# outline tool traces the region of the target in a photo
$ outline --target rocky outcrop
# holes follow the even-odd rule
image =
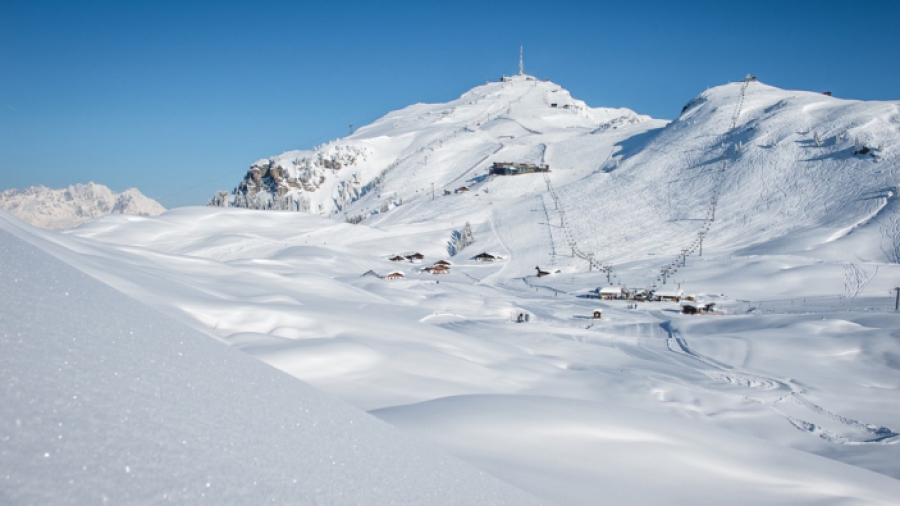
[[[351,167],[367,158],[368,148],[350,145],[330,144],[318,148],[310,152],[293,151],[272,158],[260,160],[252,164],[239,185],[231,193],[219,192],[206,204],[211,206],[305,211],[309,211],[309,199],[305,194],[318,191],[333,174]],[[352,186],[347,187],[339,181],[336,185],[342,199],[352,199]]]

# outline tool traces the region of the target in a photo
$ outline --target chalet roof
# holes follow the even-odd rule
[[[706,301],[698,301],[682,301],[681,304],[683,306],[690,306],[699,308],[700,307],[711,307],[716,305],[716,302]]]
[[[617,295],[622,293],[622,288],[617,286],[610,286],[606,287],[603,287],[598,290],[601,295],[606,294],[613,294]]]
[[[424,257],[424,255],[420,253],[417,252],[406,256],[405,258],[410,259],[423,259]]]
[[[497,256],[490,254],[486,252],[483,252],[473,257],[477,259],[480,258],[489,258],[494,259],[498,258]]]
[[[390,273],[383,277],[390,279],[395,278],[400,278],[404,277],[404,274],[398,271],[395,271]]]
[[[452,265],[451,263],[445,260],[439,260],[433,265],[441,265],[448,266]]]
[[[400,256],[401,255],[397,255],[390,258],[391,261],[401,261],[406,260],[406,257]]]

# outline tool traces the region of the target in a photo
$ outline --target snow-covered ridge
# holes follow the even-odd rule
[[[895,210],[900,176],[897,164],[900,142],[900,103],[846,100],[814,92],[786,90],[749,80],[741,97],[742,82],[712,88],[688,103],[677,120],[639,141],[625,143],[598,175],[558,188],[571,225],[571,234],[582,248],[611,263],[624,263],[661,256],[671,260],[690,247],[700,231],[708,227],[704,240],[707,250],[750,252],[821,254],[830,258],[839,238],[842,258],[882,262],[898,262],[900,247],[900,217]],[[652,283],[657,271],[646,271],[647,277],[634,273],[620,280],[629,283]],[[595,234],[595,223],[605,222],[603,235]]]
[[[108,187],[91,182],[87,184],[75,184],[62,189],[52,189],[42,186],[31,187],[22,190],[11,189],[0,192],[0,208],[9,212],[20,219],[38,227],[59,230],[75,227],[91,219],[110,214],[121,214],[154,216],[163,213],[166,209],[157,202],[145,196],[135,187],[120,193],[113,192]]]

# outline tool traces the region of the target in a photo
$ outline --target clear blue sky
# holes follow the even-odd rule
[[[345,135],[349,122],[359,126],[410,103],[448,101],[486,80],[517,72],[518,44],[525,45],[527,73],[559,83],[591,106],[625,107],[660,118],[674,118],[686,102],[707,88],[753,73],[766,83],[788,89],[829,90],[841,98],[900,100],[900,1],[842,2],[527,2],[309,2],[75,1],[5,0],[0,3],[0,189],[94,181],[120,191],[133,186],[169,207],[204,203],[217,189],[233,189],[251,162],[292,149],[303,149]]]

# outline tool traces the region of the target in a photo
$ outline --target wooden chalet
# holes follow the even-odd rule
[[[445,265],[435,265],[422,269],[422,271],[430,273],[434,275],[441,274],[448,274],[450,271],[449,267]]]
[[[455,190],[455,193],[465,193],[470,191],[470,189],[469,188],[465,186],[461,186]]]
[[[482,252],[474,257],[475,261],[488,262],[493,262],[499,259],[499,257],[486,252]]]
[[[405,258],[408,260],[413,261],[420,261],[424,259],[424,255],[420,253],[417,252],[406,256]]]
[[[383,279],[392,280],[396,280],[405,278],[404,274],[398,271],[394,271],[384,276]]]
[[[392,257],[391,256],[390,261],[396,262],[403,261],[407,260],[406,259],[406,257],[398,255],[396,255]]]
[[[445,260],[439,260],[433,265],[438,266],[436,265],[441,265],[448,266],[448,267],[452,265],[451,263]]]

